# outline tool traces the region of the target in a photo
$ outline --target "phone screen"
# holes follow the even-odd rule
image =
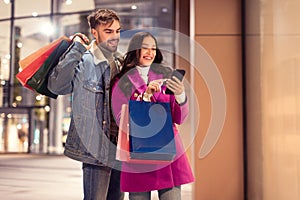
[[[175,69],[172,73],[171,77],[170,78],[174,77],[173,76],[177,77],[180,81],[182,81],[185,74],[185,70],[181,69]],[[167,88],[165,93],[168,94],[173,94],[173,92]]]

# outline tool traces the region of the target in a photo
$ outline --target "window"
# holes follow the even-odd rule
[[[3,21],[5,22],[0,22],[0,31],[1,29],[0,36],[0,85],[0,107],[9,105],[8,104],[9,91],[8,89],[9,85],[10,67],[10,61],[11,59],[9,43],[10,42],[9,37],[10,39],[10,21]]]
[[[15,68],[15,75],[20,71],[18,63],[19,61],[50,42],[51,38],[50,34],[54,29],[49,17],[42,17],[44,18],[39,18],[21,19],[15,20],[15,24],[16,34],[15,40],[16,44],[16,48],[19,48],[19,50],[15,52],[15,58],[16,60],[15,65],[17,65]],[[15,81],[15,84],[12,101],[13,105],[24,106],[33,106],[36,102],[35,92],[32,91],[24,87],[17,81]]]
[[[63,13],[74,12],[78,12],[94,10],[95,8],[95,1],[93,0],[57,0],[57,11],[54,11],[54,13]]]
[[[11,3],[10,5],[9,1],[2,0],[4,1],[0,1],[0,19],[6,19],[11,17]]]
[[[37,16],[41,15],[50,14],[51,10],[51,0],[15,0],[15,17],[32,16]]]

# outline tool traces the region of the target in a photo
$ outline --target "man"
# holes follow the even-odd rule
[[[106,199],[115,200],[123,199],[124,195],[120,190],[120,173],[117,169],[119,163],[115,159],[115,153],[118,130],[110,110],[109,92],[111,79],[120,71],[120,60],[122,56],[117,51],[120,35],[120,19],[114,11],[106,9],[99,9],[88,16],[88,22],[94,39],[88,46],[89,40],[84,34],[78,33],[73,36],[73,43],[60,59],[59,63],[53,70],[48,79],[48,88],[54,93],[61,95],[72,93],[72,114],[70,127],[65,147],[65,155],[71,158],[83,162],[83,168],[84,199],[89,200],[102,200]]]

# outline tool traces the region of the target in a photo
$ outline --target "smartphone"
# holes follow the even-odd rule
[[[182,81],[185,74],[185,70],[183,69],[175,69],[172,73],[171,78],[171,80],[173,76],[177,77],[180,81]],[[173,94],[173,92],[167,88],[165,93],[168,94]]]

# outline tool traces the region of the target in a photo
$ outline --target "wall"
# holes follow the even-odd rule
[[[237,0],[213,0],[209,1],[203,0],[198,0],[193,2],[195,3],[195,33],[194,38],[204,49],[199,48],[195,50],[195,68],[201,70],[196,70],[194,75],[197,100],[200,110],[200,118],[195,141],[195,168],[196,180],[194,190],[194,199],[209,200],[214,200],[218,199],[227,200],[242,200],[244,196],[243,161],[243,131],[242,78],[242,54],[241,21],[241,1]],[[209,153],[199,157],[200,148]],[[208,53],[214,64],[209,61],[204,54]],[[223,125],[218,139],[217,135],[219,131],[217,127]],[[215,146],[210,152],[208,146]],[[206,136],[211,140],[204,141]],[[224,91],[225,99],[221,98]],[[222,117],[225,111],[224,120]],[[206,146],[202,147],[205,142]],[[213,141],[217,141],[215,145]]]
[[[283,1],[279,0],[262,1],[256,0],[247,0],[246,3],[246,50],[247,54],[246,58],[247,90],[247,115],[248,123],[247,127],[248,181],[248,194],[247,198],[251,200],[296,200],[300,199],[300,120],[299,116],[300,110],[300,92],[299,88],[300,64],[300,28],[298,20],[299,19],[300,1],[288,0]]]

